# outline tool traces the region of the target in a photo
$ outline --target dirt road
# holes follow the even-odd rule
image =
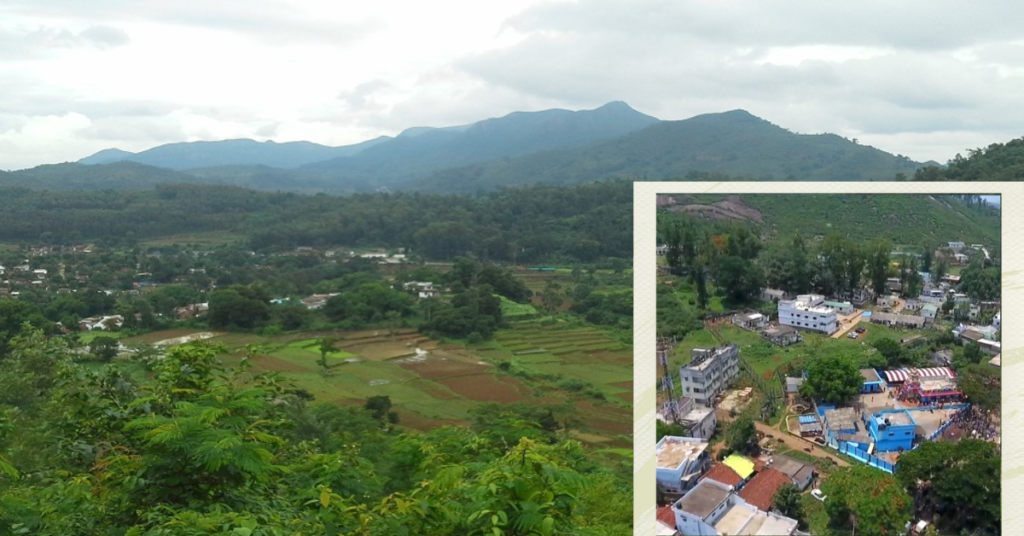
[[[761,422],[754,422],[758,431],[764,434],[771,434],[774,438],[782,441],[788,448],[806,453],[816,457],[824,459],[828,458],[833,460],[839,467],[849,467],[849,463],[831,454],[831,450],[825,450],[825,448],[810,441],[799,438],[775,428],[773,428]],[[803,449],[813,446],[812,450],[808,452]]]

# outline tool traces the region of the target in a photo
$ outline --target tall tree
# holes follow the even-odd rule
[[[886,285],[888,277],[888,271],[890,264],[890,257],[892,249],[892,245],[888,240],[882,239],[878,239],[869,244],[868,249],[868,257],[867,268],[874,292],[879,295],[887,294],[887,289]]]
[[[852,529],[857,534],[863,536],[881,536],[899,534],[903,529],[907,521],[912,518],[913,500],[893,476],[866,465],[856,465],[833,472],[822,485],[822,492],[828,497],[824,504],[831,526],[848,530]]]
[[[824,355],[814,356],[807,368],[807,379],[800,387],[800,395],[838,404],[846,402],[859,392],[863,381],[859,371],[859,364],[857,359],[852,355],[844,353],[831,353]]]

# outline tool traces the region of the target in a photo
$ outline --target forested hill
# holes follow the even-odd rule
[[[870,194],[830,195],[802,195],[740,195],[660,196],[659,204],[663,210],[683,212],[702,218],[751,222],[761,227],[769,237],[785,239],[795,234],[808,238],[827,235],[835,231],[859,241],[885,237],[895,244],[931,244],[938,246],[950,241],[990,244],[999,243],[1001,234],[1000,211],[973,196],[874,195]]]
[[[350,156],[391,138],[381,137],[350,146],[330,147],[309,142],[298,142],[276,143],[272,141],[260,142],[246,139],[215,141],[202,141],[162,145],[139,153],[132,153],[115,149],[105,150],[78,161],[83,164],[104,164],[122,161],[128,161],[146,165],[178,170],[194,168],[239,165],[259,165],[282,168],[294,168],[309,163],[340,157]]]
[[[612,178],[636,180],[678,180],[700,173],[715,173],[756,180],[854,181],[893,180],[897,174],[912,175],[922,164],[830,134],[810,135],[795,134],[742,110],[728,112],[703,115],[680,121],[665,121],[633,134],[580,148],[531,154],[512,159],[438,172],[415,186],[424,191],[472,191],[476,189],[535,182],[569,184]]]
[[[969,151],[966,158],[959,154],[948,162],[947,167],[928,166],[917,171],[914,176],[914,181],[1024,181],[1024,136],[1010,141],[1004,144],[1000,143],[991,144],[987,147]]]
[[[138,189],[169,182],[235,185],[263,190],[344,194],[383,190],[413,190],[428,193],[473,193],[533,183],[566,185],[613,179],[638,180],[688,180],[709,175],[758,180],[812,180],[825,181],[886,180],[913,175],[922,164],[831,134],[798,135],[741,110],[701,115],[681,121],[663,121],[641,113],[618,101],[592,110],[577,111],[559,110],[512,114],[457,127],[409,129],[395,138],[373,140],[352,146],[331,148],[307,143],[259,143],[249,140],[171,144],[135,154],[108,149],[74,164],[47,166],[0,175],[0,184],[50,189]]]
[[[538,186],[494,192],[481,197],[377,193],[340,197],[261,192],[231,186],[161,185],[149,191],[62,192],[0,187],[0,241],[71,243],[102,240],[120,242],[182,234],[225,232],[246,239],[253,249],[271,249],[304,246],[336,246],[409,247],[426,258],[447,259],[466,254],[497,261],[539,262],[543,261],[602,262],[612,258],[625,262],[632,257],[632,183],[609,182],[565,188]]]

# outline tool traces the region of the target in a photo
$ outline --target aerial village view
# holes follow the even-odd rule
[[[937,195],[673,195],[658,195],[658,318],[657,527],[662,535],[1000,535],[1000,210],[997,196]]]

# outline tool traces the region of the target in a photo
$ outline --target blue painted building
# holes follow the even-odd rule
[[[873,393],[878,393],[884,391],[884,383],[876,370],[869,368],[859,370],[863,380],[861,391],[862,394]]]
[[[899,410],[886,410],[875,414],[867,419],[868,431],[875,444],[875,452],[892,452],[900,449],[911,450],[913,443],[917,424],[909,411],[901,409]]]

